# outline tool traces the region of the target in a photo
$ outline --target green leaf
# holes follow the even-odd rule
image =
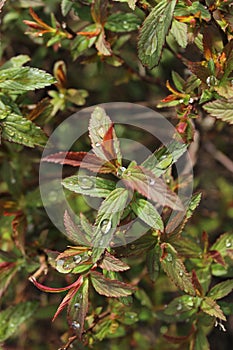
[[[164,270],[170,279],[176,286],[187,293],[191,295],[195,295],[196,294],[195,289],[192,283],[192,279],[190,275],[187,271],[182,261],[179,257],[177,252],[173,246],[172,246],[168,243],[162,243],[161,247],[163,252],[161,258],[161,265]]]
[[[56,80],[50,74],[36,68],[26,67],[17,67],[15,68],[8,68],[0,71],[0,88],[12,91],[15,94],[20,94],[25,91],[34,91],[32,90],[43,88],[52,84],[56,82]]]
[[[219,283],[213,287],[211,289],[208,294],[208,296],[215,300],[220,299],[226,296],[233,291],[233,280],[231,279],[232,280],[227,280],[220,283]]]
[[[11,306],[4,310],[0,312],[0,342],[3,342],[13,335],[19,328],[19,326],[32,316],[38,306],[38,302],[33,302],[29,301],[27,302],[22,302],[14,306]]]
[[[163,146],[157,150],[144,161],[141,165],[151,171],[154,175],[158,177],[160,176],[180,158],[187,150],[187,146],[185,143],[177,141],[172,141],[171,143],[165,146]]]
[[[73,59],[75,60],[87,50],[93,46],[97,39],[97,37],[96,36],[89,38],[85,36],[81,35],[77,35],[72,42],[71,50]],[[91,25],[84,28],[84,30],[88,32],[89,30],[90,32],[96,30],[96,25],[94,24]]]
[[[177,90],[181,92],[183,92],[183,88],[184,88],[186,82],[177,72],[173,71],[172,72],[172,79],[174,83]]]
[[[94,245],[93,252],[93,262],[96,262],[98,260],[102,253],[109,244],[114,233],[120,221],[123,212],[125,208],[128,197],[128,190],[124,188],[117,188],[111,192],[107,198],[103,201],[98,211],[96,222],[96,231],[94,232],[93,247]]]
[[[154,175],[151,171],[141,166],[137,166],[132,162],[126,170],[122,174],[122,180],[125,185],[133,190],[138,192],[149,199],[156,203],[163,206],[167,206],[174,209],[179,210],[183,210],[183,206],[179,198],[175,193],[170,190],[163,180],[156,177]]]
[[[11,281],[14,277],[18,269],[18,268],[15,262],[7,261],[3,261],[5,262],[0,262],[0,298],[2,297],[4,293],[7,289]]]
[[[164,227],[162,219],[160,215],[156,209],[149,201],[142,199],[138,199],[136,198],[132,203],[132,208],[135,214],[143,221],[154,230],[158,230],[163,231]]]
[[[90,245],[87,234],[86,236],[85,233],[86,232],[82,232],[79,226],[75,225],[75,224],[72,220],[68,212],[69,211],[65,211],[64,216],[64,224],[66,231],[67,237],[73,242],[78,245],[88,246]]]
[[[174,316],[176,320],[176,321],[180,322],[184,321],[188,318],[189,318],[196,313],[199,305],[199,299],[186,295],[185,295],[175,298],[165,307],[163,311],[159,311],[155,313],[159,319],[165,320],[164,321],[173,323],[174,321]]]
[[[220,319],[224,321],[226,321],[226,318],[221,309],[219,305],[212,299],[208,297],[205,297],[202,302],[200,307],[202,311],[210,315]]]
[[[62,0],[61,3],[61,11],[63,16],[66,16],[69,12],[71,9],[73,5],[73,1],[71,0]]]
[[[109,297],[116,297],[127,296],[132,294],[134,290],[134,288],[127,284],[123,282],[121,282],[117,280],[113,280],[105,278],[103,275],[97,272],[92,272],[90,276],[91,276],[91,281],[95,290],[100,294]]]
[[[110,254],[106,251],[103,259],[100,264],[100,267],[108,271],[116,271],[116,272],[129,270],[131,268],[125,263],[119,259]]]
[[[149,233],[144,235],[138,239],[134,240],[133,243],[130,243],[114,249],[114,250],[119,257],[127,257],[133,255],[141,255],[142,251],[145,252],[150,249],[154,246],[156,242],[156,238]],[[136,226],[136,233],[138,231]],[[133,233],[131,237],[134,237]]]
[[[158,278],[160,269],[160,258],[161,250],[159,245],[157,244],[156,246],[147,253],[147,258],[146,263],[148,271],[150,277],[153,282]]]
[[[5,63],[0,67],[0,70],[4,70],[8,68],[12,68],[21,67],[26,63],[30,61],[30,57],[27,55],[19,55],[14,57],[13,57]]]
[[[233,105],[232,100],[229,100],[219,99],[214,101],[206,103],[203,107],[209,114],[215,117],[231,124],[233,124]]]
[[[29,120],[21,116],[14,113],[10,113],[1,123],[2,131],[2,137],[7,140],[13,142],[17,143],[22,144],[29,147],[33,147],[36,145],[44,147],[47,141],[47,138],[42,129]]]
[[[66,188],[73,192],[94,197],[99,197],[104,198],[108,196],[115,188],[115,182],[107,179],[100,178],[100,177],[89,176],[73,175],[75,176],[68,177],[62,181],[62,185]]]
[[[162,0],[153,8],[151,12],[145,20],[142,27],[139,38],[138,46],[139,50],[139,57],[143,64],[149,67],[150,69],[154,67],[159,63],[166,36],[171,25],[174,9],[176,4],[176,0],[166,1],[168,0]]]
[[[89,283],[89,279],[85,278],[81,286],[78,291],[72,298],[69,304],[67,312],[68,316],[68,320],[70,325],[77,333],[80,339],[83,332],[85,319],[88,309],[88,297]]]
[[[194,346],[194,350],[210,350],[210,346],[206,335],[203,330],[204,329],[198,329],[197,333],[196,331]]]
[[[96,107],[91,116],[89,124],[89,136],[91,140],[93,150],[96,155],[100,158],[111,162],[111,156],[115,154],[120,165],[122,157],[121,155],[119,142],[116,136],[114,128],[112,127],[112,123],[111,119],[107,115],[104,109],[100,107]],[[108,152],[106,155],[106,151],[111,147],[113,152]],[[108,136],[106,140],[106,135]]]
[[[215,243],[211,246],[211,250],[215,250],[219,252],[222,256],[226,256],[228,254],[228,250],[232,250],[233,248],[233,236],[232,232],[228,233],[225,233],[218,238]]]
[[[105,28],[113,32],[120,32],[118,33],[124,32],[128,32],[133,31],[138,29],[141,23],[141,21],[139,17],[132,13],[125,13],[119,12],[113,14],[109,16],[106,23],[105,24]]]
[[[186,23],[180,22],[174,19],[172,23],[171,29],[170,32],[173,36],[174,38],[177,42],[182,48],[186,48],[186,47],[188,43],[188,27]]]

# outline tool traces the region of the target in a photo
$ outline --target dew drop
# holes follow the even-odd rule
[[[79,184],[82,189],[91,189],[93,186],[93,182],[90,178],[86,177],[82,177],[82,179],[80,176],[79,180]]]
[[[79,309],[80,307],[80,303],[75,303],[74,305],[75,309]]]
[[[101,144],[98,142],[96,142],[95,145],[96,147],[100,147]]]
[[[12,184],[15,184],[16,183],[16,179],[14,178],[12,178],[11,181]]]
[[[155,180],[154,179],[150,179],[149,182],[149,183],[152,187],[155,183]]]
[[[173,158],[171,154],[166,154],[168,155],[164,155],[159,159],[159,163],[155,166],[158,168],[163,170],[166,169],[172,164]]]
[[[77,330],[80,329],[81,326],[80,323],[76,322],[78,321],[73,321],[71,325],[73,329]]]
[[[230,240],[228,238],[226,241],[226,248],[230,248],[232,245]]]
[[[39,32],[38,37],[42,37],[43,35],[44,34],[40,33]]]
[[[56,266],[59,267],[63,267],[64,265],[64,260],[63,259],[59,259],[58,261],[57,259]]]
[[[178,311],[182,310],[182,304],[180,303],[178,303],[177,307],[177,311]]]
[[[79,264],[80,263],[82,259],[80,255],[76,255],[73,257],[73,261],[77,264]]]
[[[136,247],[134,244],[131,244],[130,247],[130,249],[134,250]]]
[[[183,271],[179,271],[179,275],[181,278],[184,274]]]
[[[218,81],[215,76],[211,75],[212,76],[208,76],[206,80],[206,84],[210,87],[211,86],[216,86],[218,83]]]
[[[105,220],[102,221],[100,225],[101,232],[104,234],[106,234],[111,230],[112,224],[110,220],[105,219]]]
[[[166,258],[166,259],[168,262],[172,262],[173,259],[171,254],[169,252]]]
[[[117,171],[117,176],[122,176],[122,175],[126,170],[127,169],[123,166],[121,167],[119,167]]]

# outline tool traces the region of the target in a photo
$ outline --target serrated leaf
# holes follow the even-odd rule
[[[220,307],[213,299],[209,297],[205,297],[202,302],[200,307],[202,311],[210,315],[220,319],[224,321],[226,321],[226,318],[222,311]]]
[[[0,88],[12,91],[15,94],[20,94],[25,91],[34,91],[32,90],[43,88],[52,84],[56,82],[56,80],[50,74],[36,68],[26,67],[15,67],[13,68],[8,68],[0,71]]]
[[[164,270],[173,283],[179,288],[187,293],[187,294],[194,295],[196,294],[195,289],[192,283],[192,279],[190,275],[187,271],[182,261],[179,257],[177,252],[174,247],[173,247],[168,243],[162,243],[161,248],[163,252],[161,258],[161,265]]]
[[[139,37],[138,46],[139,57],[142,63],[150,68],[150,69],[154,67],[159,63],[163,47],[165,42],[166,36],[171,25],[174,9],[176,4],[176,0],[166,1],[168,0],[162,0],[153,8],[151,12],[145,20],[141,29]]]
[[[111,15],[107,18],[107,22],[105,24],[105,28],[113,32],[120,32],[118,33],[124,32],[128,32],[133,31],[138,29],[141,23],[141,21],[139,17],[132,13],[128,13],[118,12]]]
[[[13,142],[17,143],[22,144],[29,147],[33,147],[36,145],[44,147],[47,141],[47,138],[42,129],[29,120],[21,116],[14,113],[10,113],[1,123],[2,129],[2,137],[7,140]]]
[[[155,282],[159,275],[160,267],[160,258],[161,250],[159,246],[160,245],[157,245],[147,253],[147,256],[146,263],[149,275],[152,281]]]
[[[158,177],[160,176],[180,158],[187,150],[187,146],[185,143],[177,141],[172,141],[171,143],[165,146],[163,146],[157,150],[144,161],[141,165],[151,171],[154,175]]]
[[[91,281],[94,288],[99,294],[109,297],[119,297],[131,295],[134,291],[135,289],[131,286],[130,285],[123,282],[121,282],[117,280],[113,280],[105,278],[102,274],[99,273],[95,271],[91,273]]]
[[[162,219],[160,215],[156,209],[150,202],[143,199],[135,199],[132,203],[132,208],[135,214],[143,221],[154,230],[158,230],[163,231],[164,227]]]
[[[154,246],[156,242],[156,238],[149,233],[144,235],[143,236],[136,240],[133,240],[133,242],[120,247],[116,247],[114,250],[119,257],[127,257],[133,255],[140,255],[142,251],[144,252]]]
[[[101,177],[75,175],[74,176],[68,177],[63,180],[62,183],[63,186],[73,192],[86,195],[93,197],[97,197],[104,198],[108,196],[115,188],[115,182],[107,179],[99,178]]]
[[[76,331],[80,339],[83,332],[85,318],[88,310],[88,299],[89,283],[89,279],[85,278],[82,285],[72,298],[70,302],[69,301],[68,311],[67,309],[69,323],[72,328]]]
[[[187,33],[188,31],[188,27],[186,23],[180,22],[174,19],[173,20],[170,32],[172,34],[174,38],[177,42],[182,48],[186,48],[186,47],[188,43],[188,37]]]
[[[213,287],[211,289],[208,294],[208,296],[215,300],[220,299],[226,296],[233,291],[233,280],[227,280],[220,283],[219,283]]]
[[[73,5],[73,1],[71,0],[62,0],[61,3],[61,11],[63,16],[66,16],[69,12],[71,9]]]
[[[98,260],[102,253],[109,244],[116,229],[119,223],[123,212],[125,208],[128,197],[128,190],[124,188],[117,188],[111,192],[107,198],[103,201],[98,211],[96,222],[96,231],[94,232],[93,245],[94,246],[93,251],[93,262],[96,262]]]
[[[30,61],[30,57],[27,55],[19,55],[14,57],[13,57],[2,65],[0,68],[0,70],[4,70],[8,68],[12,68],[21,67],[26,63]]]
[[[99,54],[105,56],[111,56],[112,52],[110,44],[106,39],[105,33],[104,30],[102,30],[99,35],[95,43],[96,49],[97,49]]]
[[[78,245],[90,246],[90,243],[87,236],[86,236],[84,232],[82,232],[79,226],[75,225],[75,224],[72,220],[68,212],[69,211],[65,211],[64,216],[64,224],[66,231],[67,237],[73,242]]]
[[[231,124],[233,124],[233,102],[230,98],[230,100],[219,99],[214,101],[206,103],[203,107],[209,114],[215,117]]]
[[[186,83],[186,82],[177,72],[173,71],[172,72],[172,79],[176,88],[179,92],[183,92],[183,89]]]
[[[27,301],[29,302],[22,302],[16,305],[8,307],[8,308],[0,312],[0,342],[3,342],[13,335],[19,328],[19,326],[32,316],[38,306],[38,302]]]
[[[97,157],[98,156],[85,152],[57,152],[59,153],[52,154],[47,156],[42,159],[42,161],[60,164],[64,165],[68,165],[85,169],[87,169],[96,173],[96,172],[103,173],[110,173],[113,171],[114,167],[111,163],[107,162],[105,162],[101,159]]]
[[[163,206],[167,206],[173,209],[179,210],[183,210],[183,206],[178,196],[173,192],[169,189],[163,180],[156,177],[154,175],[151,171],[141,166],[138,166],[134,164],[130,164],[126,171],[123,172],[122,176],[122,180],[125,185],[133,190],[138,192],[149,199]]]
[[[93,150],[96,155],[100,158],[106,161],[111,161],[112,157],[116,156],[119,164],[120,166],[122,157],[121,155],[119,142],[116,135],[111,119],[107,115],[104,109],[100,107],[96,107],[91,116],[89,124],[89,136],[91,140]],[[110,155],[106,154],[106,148],[110,148],[114,151],[110,152]]]
[[[114,271],[116,272],[121,271],[125,271],[131,268],[125,263],[119,259],[115,257],[107,252],[106,252],[103,259],[100,264],[99,266],[103,269],[107,270],[108,271]]]

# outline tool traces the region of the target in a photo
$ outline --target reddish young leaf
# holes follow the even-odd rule
[[[150,171],[144,167],[133,164],[129,166],[127,170],[123,172],[122,176],[122,180],[126,186],[140,193],[144,196],[153,201],[158,203],[160,205],[169,207],[176,210],[183,210],[183,206],[179,198],[175,193],[170,190],[162,179],[158,178]]]
[[[131,295],[135,290],[132,286],[126,283],[116,280],[112,280],[105,277],[100,273],[95,271],[94,270],[91,274],[91,279],[94,289],[100,294],[109,297],[118,297]]]
[[[54,293],[58,293],[66,291],[74,287],[79,287],[82,283],[83,278],[81,274],[81,276],[75,282],[70,285],[66,286],[67,287],[62,287],[58,288],[48,287],[37,282],[35,278],[33,277],[29,277],[29,279],[36,287],[42,291],[47,292]]]
[[[115,169],[113,165],[109,162],[106,162],[97,157],[96,155],[87,153],[88,152],[57,152],[59,153],[52,154],[47,156],[42,159],[42,161],[61,164],[64,165],[68,165],[76,167],[80,167],[94,172],[105,173],[110,173]]]
[[[108,271],[124,271],[130,269],[130,267],[125,263],[119,259],[115,257],[106,251],[103,259],[99,265],[102,269],[104,269]]]
[[[102,146],[104,152],[108,160],[113,160],[117,159],[117,154],[115,149],[114,148],[113,137],[113,133],[114,129],[113,122],[104,136]]]
[[[25,234],[27,227],[27,222],[25,214],[21,211],[19,211],[15,217],[12,222],[13,236],[14,241],[16,245],[24,255],[25,252],[25,246],[24,248],[25,240]]]
[[[4,293],[9,285],[11,281],[15,275],[18,269],[15,262],[1,262],[0,265],[0,299]]]
[[[197,275],[195,271],[193,269],[192,271],[192,283],[195,289],[196,293],[196,294],[200,296],[203,295],[203,289],[200,283]]]
[[[214,261],[219,264],[223,266],[226,266],[226,263],[224,259],[220,253],[216,250],[212,250],[208,252],[210,253],[209,254]]]

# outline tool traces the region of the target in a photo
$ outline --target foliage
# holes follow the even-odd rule
[[[0,5],[2,20],[2,34],[0,77],[0,164],[1,170],[0,193],[1,214],[0,279],[1,310],[0,315],[0,346],[21,349],[68,349],[75,345],[77,349],[130,349],[161,349],[206,350],[220,340],[219,347],[227,350],[233,336],[227,322],[233,312],[230,296],[233,289],[232,185],[230,176],[233,171],[230,151],[232,147],[233,51],[233,10],[231,1],[142,0],[61,0],[7,1],[1,0]],[[140,143],[147,142],[145,135],[114,124],[103,108],[97,106],[89,116],[89,137],[84,138],[68,152],[52,153],[43,158],[43,162],[64,166],[63,188],[79,219],[75,221],[68,211],[64,212],[65,236],[51,223],[44,210],[39,191],[38,169],[42,152],[52,131],[72,113],[78,111],[81,106],[119,100],[143,103],[170,118],[180,136],[164,147],[149,138],[147,145],[154,153],[138,165],[136,161],[127,162],[123,159],[119,137],[133,137]],[[175,165],[188,148],[194,164],[195,191],[184,213],[184,205],[179,197]],[[133,220],[147,232],[132,242],[126,242],[125,237],[135,234]],[[99,200],[98,210],[93,210],[82,200],[83,196]],[[229,333],[229,345],[227,336],[219,337],[214,326]],[[175,216],[169,221],[170,215],[174,210]],[[62,313],[66,309],[67,323]]]

